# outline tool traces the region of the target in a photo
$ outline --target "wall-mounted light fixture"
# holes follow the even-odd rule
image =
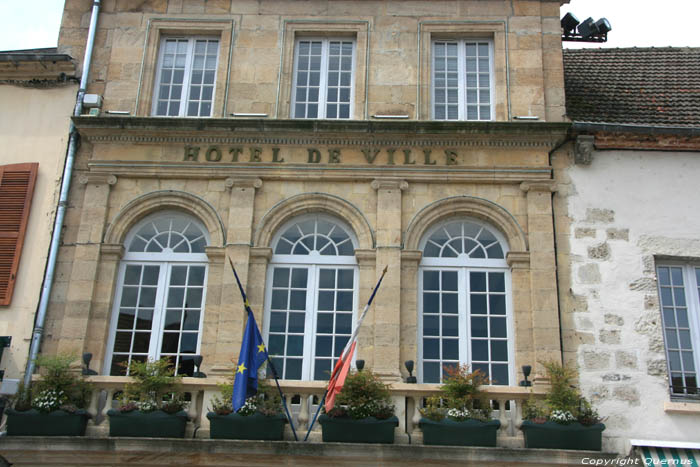
[[[587,42],[607,42],[607,33],[612,30],[610,22],[605,17],[595,21],[590,17],[581,22],[572,13],[568,13],[561,19],[562,35],[562,41]]]

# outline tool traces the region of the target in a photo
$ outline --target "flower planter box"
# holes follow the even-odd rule
[[[589,450],[600,451],[602,442],[602,432],[605,428],[605,425],[601,423],[589,426],[582,425],[578,422],[566,425],[548,421],[544,423],[536,423],[529,421],[523,421],[521,428],[523,432],[525,441],[525,448],[532,448],[566,449],[581,450]]]
[[[319,417],[319,422],[322,427],[322,441],[327,442],[373,443],[384,443],[393,444],[394,440],[394,429],[398,424],[398,418],[394,416],[387,419],[381,420],[371,417],[357,420],[346,417],[330,417],[324,414]]]
[[[499,420],[491,420],[487,422],[471,419],[464,421],[456,421],[448,419],[437,421],[421,418],[419,425],[423,433],[424,444],[429,445],[485,446],[490,447],[495,447],[497,442],[497,432],[501,424]]]
[[[122,412],[112,409],[107,412],[110,420],[110,436],[119,437],[150,437],[173,438],[184,438],[186,424],[188,417],[186,411],[181,411],[174,414],[168,414],[159,410],[145,413],[137,410],[126,412]]]
[[[43,413],[33,409],[26,411],[17,411],[13,409],[7,409],[7,434],[10,436],[83,436],[85,432],[87,421],[90,416],[85,410],[78,410],[72,413],[61,410],[54,411],[49,413]]]
[[[210,438],[215,439],[270,440],[283,440],[284,425],[287,421],[286,416],[280,414],[272,416],[267,416],[260,413],[256,413],[248,416],[244,416],[234,413],[227,415],[218,415],[213,412],[208,412],[207,417],[210,421]]]

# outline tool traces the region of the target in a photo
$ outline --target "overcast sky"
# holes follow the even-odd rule
[[[592,16],[595,20],[605,16],[612,24],[612,31],[608,36],[608,42],[604,44],[582,45],[586,47],[648,47],[685,46],[700,47],[700,0],[571,0],[570,4],[563,6],[561,15],[571,11],[580,21]],[[63,4],[63,0],[0,0],[0,51],[56,46]],[[565,47],[581,47],[580,43],[566,42]]]

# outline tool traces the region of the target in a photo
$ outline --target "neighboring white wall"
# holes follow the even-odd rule
[[[30,162],[38,162],[39,166],[21,258],[11,304],[0,308],[0,336],[12,336],[11,348],[5,349],[0,368],[5,370],[5,378],[20,378],[25,366],[44,273],[66,152],[70,119],[77,91],[77,84],[50,89],[23,88],[11,85],[0,85],[0,139],[2,146],[0,153],[0,165]]]
[[[573,311],[573,321],[576,331],[587,337],[578,346],[577,358],[583,393],[593,399],[601,415],[607,417],[603,449],[627,454],[630,439],[697,441],[700,424],[700,410],[694,414],[671,414],[664,411],[664,403],[669,401],[668,380],[654,265],[654,254],[700,259],[700,154],[656,151],[595,151],[591,166],[572,165],[568,171],[571,186],[564,187],[568,197],[568,213],[570,217],[571,289],[575,301],[584,304]]]

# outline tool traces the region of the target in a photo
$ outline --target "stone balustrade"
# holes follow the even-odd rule
[[[498,435],[498,445],[505,447],[523,447],[522,434],[518,429],[522,420],[522,412],[523,402],[531,396],[539,399],[545,396],[545,388],[536,385],[532,388],[501,386],[484,386],[483,391],[494,407],[493,417],[499,419],[501,424]],[[396,443],[422,444],[422,433],[418,426],[421,416],[419,410],[424,403],[424,398],[441,393],[439,384],[411,384],[400,382],[390,383],[390,390],[399,422],[396,432]],[[280,386],[288,402],[288,406],[294,420],[298,439],[303,440],[314,417],[326,386],[326,382],[316,381],[288,381],[280,381]],[[220,393],[217,384],[227,381],[221,377],[198,378],[184,377],[183,388],[190,401],[187,411],[190,417],[186,437],[209,437],[209,422],[206,415],[211,406],[212,398]],[[87,378],[96,386],[88,410],[93,416],[88,426],[87,435],[99,437],[108,436],[108,428],[107,411],[118,404],[114,397],[131,378],[126,377],[104,376],[92,376]],[[309,436],[309,441],[321,441],[320,425],[316,422]],[[294,440],[291,427],[287,424],[285,439]]]

